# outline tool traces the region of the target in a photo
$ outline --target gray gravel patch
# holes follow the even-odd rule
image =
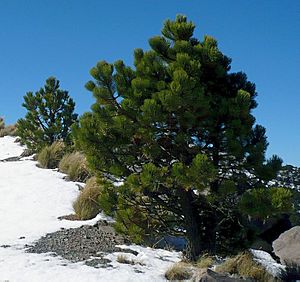
[[[41,238],[31,246],[27,245],[26,251],[30,253],[46,253],[50,252],[56,255],[58,255],[72,262],[86,261],[86,264],[91,266],[98,267],[100,264],[109,266],[109,261],[103,258],[106,254],[116,252],[125,252],[137,255],[138,253],[132,250],[116,247],[116,245],[122,245],[131,243],[126,237],[117,234],[111,224],[105,221],[99,221],[93,226],[87,226],[87,225],[77,228],[67,229],[63,229],[54,233],[50,233]]]

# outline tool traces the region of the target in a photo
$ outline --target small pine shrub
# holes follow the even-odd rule
[[[71,134],[70,136],[71,127],[77,120],[77,114],[74,114],[75,104],[73,100],[69,95],[67,91],[61,89],[59,80],[54,77],[49,77],[46,82],[43,88],[36,92],[27,92],[24,97],[24,101],[22,105],[27,111],[27,112],[24,118],[18,120],[17,125],[17,135],[21,138],[21,143],[26,145],[28,149],[34,150],[35,152],[39,152],[43,147],[51,145],[55,141],[61,140],[67,144],[70,144],[71,140]]]
[[[64,173],[68,175],[69,179],[73,181],[79,181],[84,182],[90,177],[90,173],[87,167],[87,162],[85,157],[82,153],[78,152],[73,152],[65,155],[61,160],[59,164],[59,170]]]
[[[73,204],[73,207],[76,214],[81,220],[86,220],[94,218],[101,210],[99,203],[99,198],[101,191],[101,187],[97,182],[96,177],[92,177],[87,181],[86,185],[82,191],[80,193],[78,197]]]
[[[52,145],[44,147],[38,154],[37,157],[38,162],[40,167],[45,168],[51,169],[56,168],[58,167],[59,163],[63,156],[65,151],[65,147],[64,143],[60,141],[55,141]]]
[[[173,280],[177,281],[178,280],[186,280],[191,279],[191,278],[193,274],[190,267],[186,264],[181,262],[177,263],[176,263],[167,270],[165,274],[165,279],[174,281]]]
[[[256,281],[262,281],[266,282],[277,281],[275,277],[273,277],[270,273],[266,271],[266,269],[254,261],[252,253],[246,251],[232,258],[227,259],[224,263],[216,267],[216,271],[222,273],[236,274],[241,277],[253,279]]]

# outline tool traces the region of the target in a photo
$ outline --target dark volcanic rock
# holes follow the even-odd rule
[[[1,245],[0,247],[3,248],[10,248],[12,246],[10,245]]]
[[[0,161],[3,162],[13,162],[20,161],[21,157],[17,156],[18,157],[9,157],[5,159],[1,160]]]
[[[82,220],[75,214],[68,214],[70,215],[66,215],[58,217],[59,220],[69,220],[73,221]]]
[[[25,149],[21,155],[20,156],[21,158],[26,157],[32,156],[34,153],[34,151],[29,149]]]
[[[229,275],[221,274],[217,273],[209,269],[203,268],[204,269],[199,269],[195,276],[193,277],[193,281],[198,282],[213,282],[217,281],[228,282],[234,282],[245,281],[245,280],[238,278],[234,278],[227,276]]]
[[[93,226],[84,226],[77,228],[65,229],[52,233],[48,234],[37,241],[34,245],[29,247],[26,251],[33,253],[44,253],[51,252],[73,262],[83,261],[89,259],[90,257],[103,256],[103,254],[115,252],[129,252],[137,255],[137,252],[129,249],[122,249],[115,246],[118,245],[129,243],[128,238],[116,234],[112,225],[104,221],[100,221]],[[97,265],[101,260],[102,259],[98,259]]]
[[[101,257],[100,258],[96,258],[88,260],[84,263],[87,265],[95,268],[101,268],[114,267],[109,263],[112,262],[108,259]]]

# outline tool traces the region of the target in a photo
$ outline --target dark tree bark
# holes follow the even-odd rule
[[[214,221],[213,223],[214,217],[212,213],[208,211],[209,207],[207,205],[204,200],[199,202],[199,196],[195,197],[194,193],[191,190],[187,191],[183,189],[180,189],[180,202],[183,212],[184,216],[184,220],[186,232],[186,238],[188,242],[188,246],[187,255],[188,259],[195,261],[201,254],[206,253],[215,253],[215,236]]]

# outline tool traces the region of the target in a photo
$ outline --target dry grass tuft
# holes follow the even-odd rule
[[[0,129],[0,137],[9,136],[16,136],[16,129],[17,131],[16,125],[9,125]]]
[[[55,141],[52,145],[44,147],[38,154],[37,157],[40,167],[50,169],[57,168],[59,163],[62,158],[64,154],[65,147],[64,143],[60,141]]]
[[[199,268],[208,268],[213,266],[214,262],[214,261],[213,257],[206,255],[204,255],[198,259],[196,263],[196,266]]]
[[[224,263],[216,267],[216,271],[222,273],[236,274],[237,275],[246,278],[251,278],[256,280],[254,281],[263,281],[267,282],[276,281],[275,278],[253,259],[253,255],[250,252],[246,251],[232,258],[227,259]]]
[[[87,182],[84,188],[80,193],[78,197],[73,204],[73,207],[76,214],[81,220],[87,220],[95,217],[101,210],[98,199],[100,195],[101,191],[101,187],[99,185],[96,180],[96,177],[91,177]]]
[[[86,158],[82,153],[78,152],[74,152],[72,153],[66,154],[61,160],[59,164],[59,170],[64,173],[66,173],[71,181],[77,181],[84,182],[90,177],[90,173],[87,167],[87,163]]]
[[[0,117],[0,130],[4,129],[5,125],[5,123],[3,117]]]
[[[188,264],[180,262],[179,262],[177,263],[176,263],[167,270],[165,274],[165,278],[168,280],[186,280],[191,279],[191,278],[193,274],[191,268]]]
[[[120,254],[122,255],[118,255],[117,258],[117,262],[125,264],[129,264],[133,265],[135,264],[134,260],[130,259],[129,259],[124,255]]]

